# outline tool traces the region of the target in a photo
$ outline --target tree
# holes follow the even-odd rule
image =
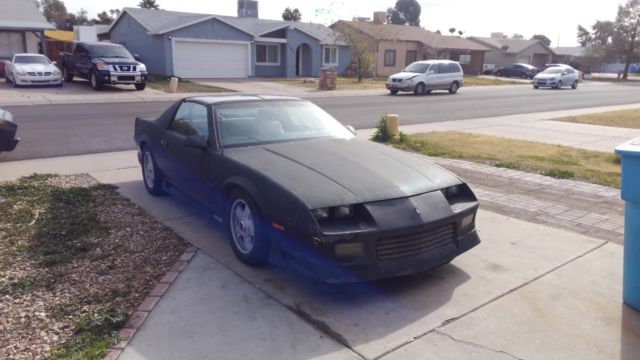
[[[109,9],[109,13],[114,19],[116,18],[121,14],[121,10],[119,9],[111,9],[110,11]]]
[[[586,47],[592,42],[592,38],[591,34],[587,29],[580,25],[578,25],[577,30],[577,40],[580,46],[582,47]]]
[[[595,44],[600,44],[604,45],[609,44],[614,34],[614,23],[611,21],[597,21],[592,27],[592,39]]]
[[[343,21],[339,21],[332,26],[336,32],[339,39],[351,47],[352,51],[352,57],[355,61],[358,82],[362,81],[363,77],[368,76],[373,67],[374,57],[372,53],[369,49],[372,39],[363,32],[357,29],[357,25],[353,25],[346,23]]]
[[[420,21],[421,7],[417,0],[397,0],[394,8],[387,9],[387,22],[392,24],[416,26],[420,26]]]
[[[612,44],[614,51],[619,54],[621,59],[624,59],[625,67],[622,77],[623,81],[627,79],[631,62],[637,61],[640,56],[638,50],[640,46],[639,42],[640,38],[640,0],[628,0],[624,6],[620,5],[616,19],[614,23],[614,34]]]
[[[459,37],[460,35],[461,37],[464,33],[464,31],[458,30]]]
[[[448,31],[451,32],[449,33],[453,35],[455,33],[456,29],[457,28],[452,27],[451,28],[450,27]]]
[[[91,23],[95,24],[108,25],[112,23],[115,19],[115,18],[106,11],[101,11],[103,12],[98,13],[96,18],[92,19]]]
[[[156,0],[141,0],[139,4],[138,3],[138,7],[142,8],[147,9],[159,10],[160,8],[158,4],[157,5]]]
[[[551,44],[551,40],[546,36],[541,34],[537,34],[532,36],[531,40],[537,40],[541,42],[547,46],[550,46]]]
[[[524,36],[522,34],[516,33],[511,36],[512,39],[520,40],[524,40]]]
[[[66,7],[62,1],[58,0],[44,0],[40,1],[42,12],[45,17],[47,21],[53,24],[59,29],[65,29],[67,25],[67,21],[69,16]]]
[[[288,7],[283,11],[282,15],[282,19],[286,21],[291,21],[298,22],[300,21],[302,16],[301,13],[298,8],[293,9],[293,10],[289,7]]]

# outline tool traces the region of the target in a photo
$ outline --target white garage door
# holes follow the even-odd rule
[[[249,59],[248,48],[247,44],[200,42],[181,40],[174,40],[174,72],[176,76],[184,78],[243,78],[248,77]]]

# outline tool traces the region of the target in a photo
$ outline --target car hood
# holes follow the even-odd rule
[[[355,139],[330,139],[292,142],[230,149],[225,149],[225,155],[255,170],[294,194],[306,203],[311,209],[346,204],[354,204],[406,197],[429,192],[453,185],[462,183],[458,177],[421,157],[372,142]]]
[[[539,74],[535,76],[534,79],[555,79],[560,77],[562,75],[558,74]]]
[[[390,78],[395,78],[404,80],[420,75],[419,73],[406,72],[402,72],[390,76]]]
[[[15,64],[14,67],[18,70],[24,71],[27,72],[53,72],[58,69],[55,65],[51,64],[45,64],[47,65],[39,64]]]
[[[98,57],[100,58],[94,58],[95,61],[101,61],[107,64],[130,65],[139,65],[139,62],[134,59],[116,58],[102,57]]]

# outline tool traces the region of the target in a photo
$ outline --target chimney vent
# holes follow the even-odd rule
[[[238,0],[238,6],[237,10],[239,18],[243,18],[247,17],[254,18],[258,18],[258,1],[254,0]]]

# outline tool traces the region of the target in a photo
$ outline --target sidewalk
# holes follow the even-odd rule
[[[640,103],[634,104],[538,113],[465,120],[440,122],[411,125],[402,125],[402,119],[400,119],[400,130],[405,133],[410,134],[438,131],[456,131],[488,135],[514,139],[566,146],[611,153],[616,146],[634,138],[640,137],[640,129],[633,129],[555,121],[551,120],[562,117],[620,110],[640,108]],[[368,139],[373,135],[375,129],[358,130],[358,138]]]

